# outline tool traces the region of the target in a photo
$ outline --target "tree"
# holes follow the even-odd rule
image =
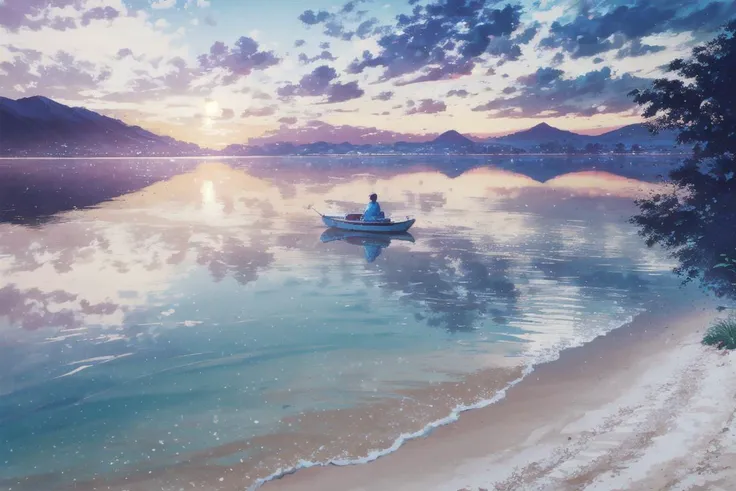
[[[680,264],[675,270],[688,281],[697,278],[718,295],[736,296],[733,270],[729,268],[714,268],[726,257],[733,257],[736,250],[736,90],[736,21],[731,21],[715,39],[693,49],[691,58],[673,60],[667,69],[679,77],[656,79],[650,88],[631,92],[635,102],[643,107],[649,130],[654,133],[666,129],[678,130],[677,143],[694,145],[692,155],[670,173],[672,191],[638,201],[640,214],[632,218],[649,245],[660,244],[667,248]]]
[[[585,153],[590,154],[597,154],[601,153],[603,146],[599,143],[589,143],[585,145]]]
[[[625,144],[621,143],[617,143],[615,146],[614,152],[619,154],[624,153],[626,153],[626,148]]]
[[[539,145],[540,151],[547,154],[557,154],[562,153],[563,149],[562,145],[557,142],[544,142]]]

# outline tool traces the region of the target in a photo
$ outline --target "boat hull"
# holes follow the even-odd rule
[[[373,222],[346,220],[344,217],[333,216],[322,216],[323,221],[326,226],[342,230],[371,232],[378,233],[396,233],[408,231],[415,222],[415,218],[400,222],[394,222],[390,221],[384,222]]]

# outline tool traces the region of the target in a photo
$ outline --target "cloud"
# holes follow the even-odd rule
[[[287,125],[292,125],[296,123],[298,118],[294,117],[281,117],[283,118],[279,118],[278,122]]]
[[[33,95],[25,92],[33,90],[33,94],[42,94],[48,97],[65,98],[75,98],[83,99],[81,92],[95,88],[112,75],[108,69],[96,67],[93,63],[80,60],[73,55],[64,51],[60,51],[41,62],[42,57],[41,53],[34,50],[24,50],[13,48],[14,55],[11,61],[0,62],[0,86],[4,87],[8,95],[24,96]]]
[[[492,39],[508,37],[518,27],[522,8],[508,5],[501,9],[491,8],[493,1],[479,0],[468,2],[452,0],[415,6],[411,15],[401,14],[392,29],[382,35],[378,41],[380,49],[376,55],[366,49],[360,59],[355,59],[348,67],[348,73],[358,74],[369,68],[382,67],[383,71],[380,82],[411,75],[410,79],[403,84],[448,79],[470,74],[474,68],[478,57],[485,54],[491,45]],[[521,41],[527,40],[527,35]]]
[[[601,2],[594,8],[585,8],[569,23],[553,22],[548,36],[540,42],[540,46],[548,48],[562,48],[573,58],[589,57],[613,50],[620,50],[628,41],[639,41],[645,37],[666,32],[675,33],[699,30],[701,35],[718,28],[726,20],[736,14],[736,2],[723,2],[715,1],[701,7],[698,2],[690,0],[650,0],[630,5],[621,5],[613,8],[606,2]]]
[[[116,57],[116,59],[120,60],[129,57],[134,58],[134,56],[133,51],[129,48],[122,48],[118,50]]]
[[[323,25],[323,33],[327,36],[347,41],[351,40],[355,37],[365,39],[379,32],[383,31],[386,27],[380,27],[378,19],[374,18],[364,19],[366,11],[362,11],[356,10],[357,5],[367,0],[354,0],[345,4],[340,10],[335,13],[331,13],[325,10],[320,10],[316,11],[309,9],[300,14],[298,18],[309,27],[319,25]],[[347,26],[349,25],[355,26],[352,28]]]
[[[455,89],[448,91],[449,92],[445,95],[448,97],[456,97],[465,98],[469,96],[470,94],[467,90],[463,89]]]
[[[328,92],[328,97],[326,103],[336,103],[343,102],[362,97],[364,95],[364,91],[359,87],[357,82],[353,81],[348,83],[337,83],[331,86]]]
[[[286,125],[267,133],[261,137],[250,139],[248,143],[252,145],[258,145],[269,144],[287,141],[297,144],[305,144],[320,141],[335,143],[350,142],[356,144],[371,144],[392,143],[398,141],[412,141],[419,142],[428,141],[436,137],[436,134],[427,134],[423,135],[393,132],[373,127],[366,127],[346,125],[334,125],[318,120],[312,120],[297,128]]]
[[[338,77],[336,70],[328,65],[322,65],[302,77],[300,81],[296,84],[288,84],[279,88],[277,91],[278,95],[283,98],[288,98],[296,96],[303,97],[318,97],[322,96],[326,97],[324,103],[336,103],[358,98],[364,94],[363,90],[359,88],[357,82],[342,83],[335,81]]]
[[[302,39],[299,39],[294,42],[294,47],[301,47],[305,45],[306,43],[306,41]]]
[[[526,86],[546,86],[550,84],[561,77],[565,73],[561,70],[547,67],[538,69],[535,73],[517,78],[517,81]]]
[[[95,6],[88,9],[87,3],[80,0],[2,0],[0,4],[0,26],[5,28],[12,32],[16,32],[23,27],[36,31],[46,27],[60,31],[78,28],[77,20],[81,21],[81,26],[87,26],[94,20],[113,20],[121,14],[118,10],[110,6]]]
[[[687,31],[696,30],[700,31],[711,32],[721,28],[726,21],[736,16],[736,2],[731,1],[727,2],[723,2],[713,1],[701,8],[692,11],[685,16],[674,19],[670,24],[670,28],[675,31]]]
[[[445,112],[447,108],[445,103],[442,101],[437,101],[430,99],[422,99],[417,106],[412,100],[411,107],[407,110],[406,115],[423,114],[433,114],[443,112]]]
[[[650,80],[624,74],[616,78],[609,67],[604,67],[599,70],[594,70],[574,78],[563,78],[563,71],[551,68],[540,68],[535,73],[517,78],[520,85],[514,93],[518,94],[510,98],[498,98],[473,108],[472,111],[492,111],[494,117],[529,117],[574,115],[590,117],[596,114],[617,113],[633,109],[634,105],[628,95],[631,90],[647,85]]]
[[[44,0],[4,0],[0,5],[0,26],[4,27],[11,31],[16,31],[21,27],[27,27],[33,30],[37,30],[44,26],[50,26],[55,22],[61,21],[63,24],[65,18],[58,15],[51,17],[48,11],[49,7],[56,7],[61,8],[73,6],[75,2],[74,0],[61,0],[49,2]],[[68,25],[63,28],[70,28]]]
[[[151,4],[151,8],[154,9],[167,9],[172,8],[176,6],[177,0],[154,0]]]
[[[229,120],[234,118],[235,114],[234,110],[230,108],[224,108],[221,113],[220,115],[220,119],[223,120]]]
[[[299,20],[308,25],[316,25],[323,22],[327,21],[331,15],[329,12],[322,10],[315,13],[312,9],[304,11],[299,17]]]
[[[243,36],[235,43],[234,47],[230,48],[220,41],[216,42],[212,45],[208,54],[200,55],[198,59],[200,67],[205,71],[220,70],[224,72],[225,76],[222,81],[225,85],[231,84],[242,78],[248,76],[255,70],[263,70],[278,64],[281,60],[271,51],[261,51],[257,42],[251,38]]]
[[[373,97],[373,100],[387,101],[392,99],[394,95],[394,91],[386,91],[379,93],[377,96]]]
[[[663,46],[657,46],[642,44],[641,39],[634,39],[626,46],[618,51],[616,55],[617,60],[626,58],[643,56],[647,54],[660,52],[667,48]]]
[[[313,57],[308,57],[305,53],[301,53],[298,57],[300,63],[305,64],[309,64],[318,61],[335,61],[337,58],[334,57],[331,52],[324,49],[321,53]]]
[[[275,114],[277,109],[275,105],[271,105],[258,108],[250,108],[245,110],[241,115],[242,118],[255,117],[264,117],[271,116]]]
[[[81,23],[84,27],[88,25],[94,20],[112,20],[120,16],[120,12],[119,11],[109,6],[104,7],[96,7],[91,9],[87,11],[82,15]]]
[[[302,96],[319,96],[323,95],[327,92],[330,82],[338,77],[335,69],[326,65],[321,65],[313,70],[312,72],[303,76],[298,84],[289,84],[278,89],[277,92],[281,97]]]

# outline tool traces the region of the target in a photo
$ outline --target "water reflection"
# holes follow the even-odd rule
[[[204,162],[174,171],[175,163],[152,170],[124,163],[66,164],[74,178],[39,215],[33,215],[35,196],[13,195],[15,213],[0,222],[0,440],[0,485],[18,489],[22,477],[45,471],[50,482],[104,476],[113,461],[122,474],[179,463],[210,448],[278,430],[286,419],[307,412],[360,404],[435,380],[446,380],[492,364],[579,342],[618,324],[678,283],[667,275],[671,265],[653,250],[647,250],[626,220],[635,209],[632,199],[657,188],[657,184],[598,171],[564,173],[546,182],[510,169],[475,168],[454,174],[431,168],[367,168],[304,167],[301,160],[287,168]],[[384,236],[328,230],[316,241],[322,223],[305,205],[311,202],[327,213],[356,209],[369,191],[376,191],[395,215],[422,215],[417,242],[410,234]],[[114,169],[118,183],[78,202],[73,188],[84,175],[102,179]],[[30,188],[47,189],[49,176],[23,162],[4,174],[19,173]],[[355,252],[360,245],[370,266]]]
[[[343,241],[352,245],[362,246],[364,249],[364,254],[367,262],[372,263],[378,258],[382,250],[390,246],[392,240],[415,243],[414,237],[409,232],[383,234],[366,232],[348,231],[330,228],[324,231],[320,237],[320,242],[325,243],[335,241]]]

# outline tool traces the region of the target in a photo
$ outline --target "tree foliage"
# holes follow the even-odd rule
[[[655,80],[650,88],[631,92],[635,102],[643,107],[650,131],[654,133],[666,129],[678,130],[678,143],[694,145],[692,155],[669,174],[674,188],[669,192],[638,201],[640,214],[632,218],[649,245],[659,244],[668,248],[679,262],[676,271],[685,276],[686,281],[699,278],[718,295],[728,295],[736,298],[736,286],[733,269],[716,267],[726,257],[734,257],[736,250],[736,21],[731,21],[715,39],[693,49],[690,59],[676,59],[669,64],[668,71],[675,76]]]

